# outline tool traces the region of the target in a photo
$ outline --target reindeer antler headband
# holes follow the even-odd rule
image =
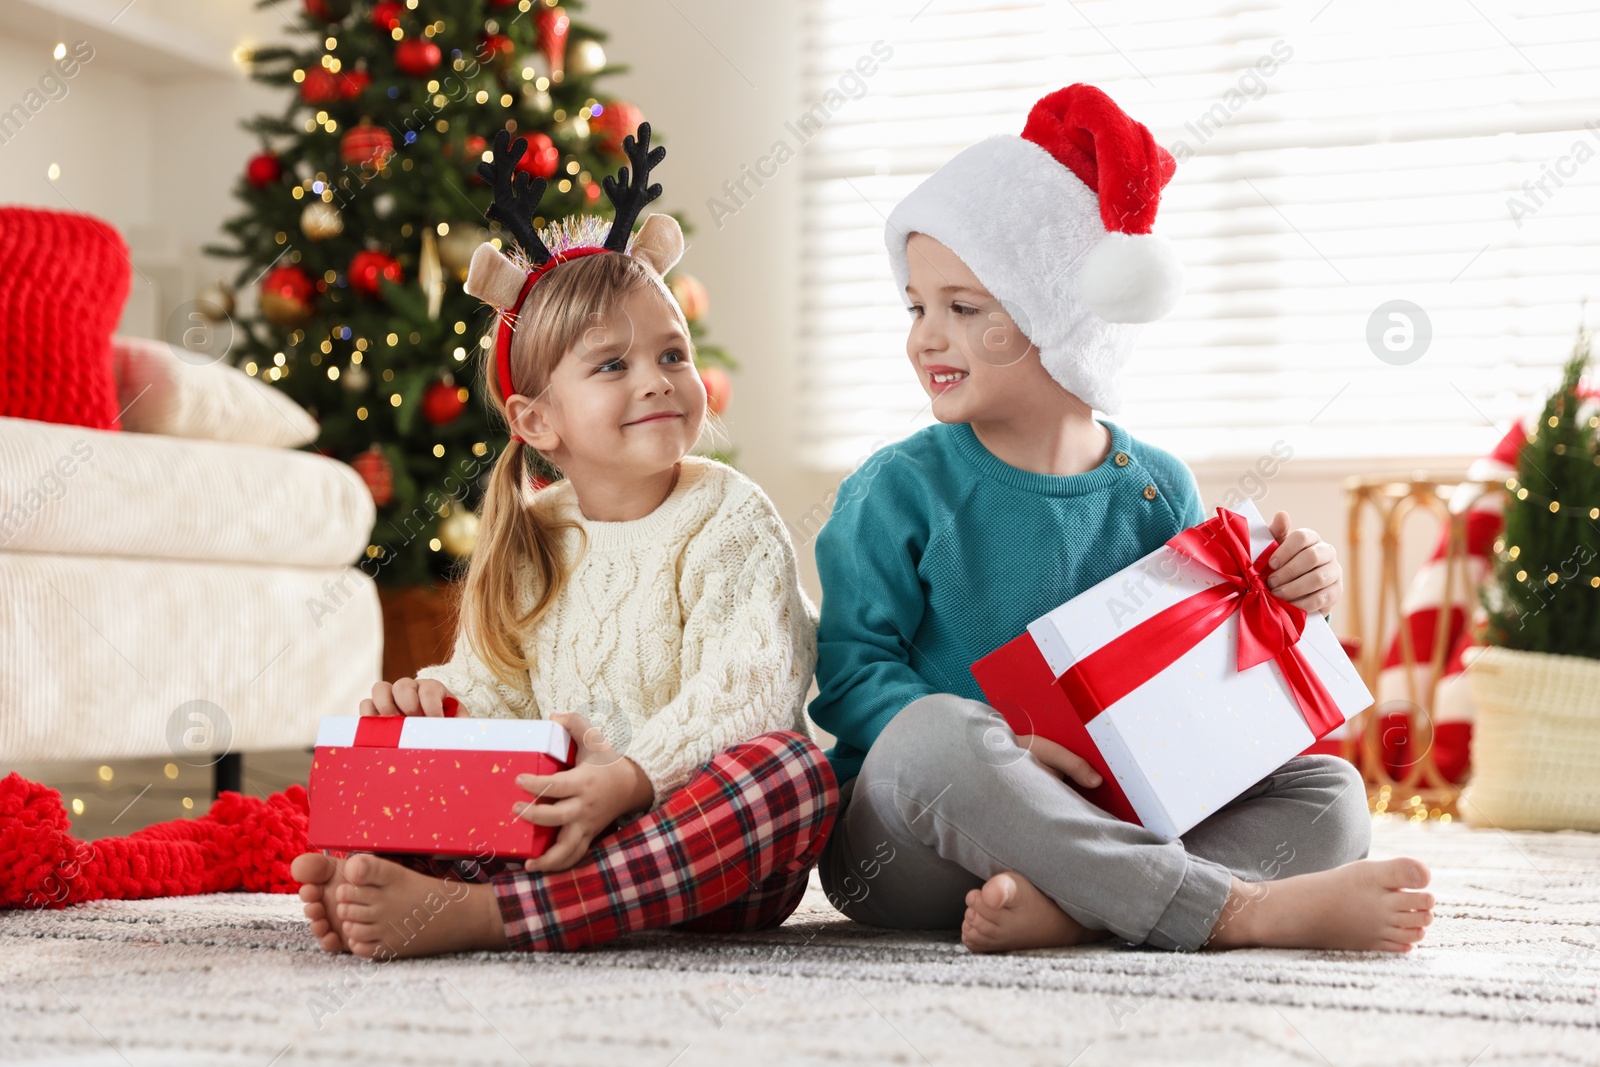
[[[670,215],[650,214],[637,236],[631,230],[643,208],[662,193],[661,184],[649,185],[651,170],[664,159],[666,147],[650,148],[650,123],[642,122],[636,136],[625,136],[621,147],[633,167],[623,165],[614,176],[606,176],[601,184],[616,210],[603,239],[598,234],[607,221],[596,216],[577,216],[548,228],[549,246],[532,224],[548,182],[515,169],[528,148],[526,139],[519,137],[513,143],[507,130],[495,133],[492,162],[480,162],[476,170],[493,188],[493,201],[487,214],[509,232],[520,252],[508,258],[487,241],[475,251],[464,288],[466,292],[498,308],[502,312],[494,349],[501,395],[509,398],[515,391],[510,369],[510,345],[518,312],[535,284],[558,263],[606,251],[629,255],[649,265],[659,275],[669,270],[683,254],[682,230]]]

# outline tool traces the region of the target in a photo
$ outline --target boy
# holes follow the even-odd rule
[[[1362,778],[1349,763],[1329,756],[1296,757],[1173,843],[1100,811],[1060,779],[1099,784],[1085,761],[1039,737],[1018,737],[982,699],[968,665],[1023,631],[1028,622],[1205,518],[1192,474],[1181,461],[1091,414],[1120,406],[1115,378],[1138,327],[1167,313],[1181,292],[1181,268],[1151,228],[1161,189],[1176,169],[1171,156],[1097,88],[1074,84],[1037,102],[1020,137],[994,136],[961,152],[896,207],[885,228],[892,264],[913,316],[906,350],[940,423],[878,453],[845,481],[815,548],[823,589],[814,720],[839,739],[829,755],[842,788],[840,813],[819,867],[831,899],[851,919],[887,927],[956,929],[973,952],[1059,946],[1110,937],[1176,950],[1262,945],[1410,951],[1432,919],[1427,869],[1415,859],[1364,860],[1371,836]],[[1277,512],[1269,589],[1304,610],[1326,612],[1338,601],[1341,573],[1331,546]]]

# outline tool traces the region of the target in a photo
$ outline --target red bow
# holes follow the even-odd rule
[[[1268,558],[1278,546],[1276,540],[1254,559],[1250,558],[1248,520],[1242,515],[1218,506],[1216,516],[1169,539],[1168,546],[1219,574],[1223,581],[1170,606],[1083,658],[1057,679],[1085,724],[1170,665],[1238,611],[1240,617],[1237,668],[1241,672],[1270,659],[1276,661],[1313,736],[1319,738],[1345,721],[1342,712],[1298,648],[1307,613],[1270,592],[1263,581]]]

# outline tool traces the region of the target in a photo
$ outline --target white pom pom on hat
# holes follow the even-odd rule
[[[1081,272],[1080,291],[1088,308],[1105,321],[1120,323],[1145,323],[1161,319],[1175,306],[1182,293],[1182,267],[1168,241],[1158,235],[1111,231],[1084,256]]]
[[[1182,294],[1182,267],[1168,241],[1152,232],[1161,191],[1177,170],[1174,158],[1099,88],[1076,83],[1042,97],[1031,110],[1021,136],[995,135],[966,148],[923,182],[892,211],[884,229],[893,272],[902,297],[909,278],[905,244],[910,234],[921,232],[947,246],[962,259],[1040,351],[1042,364],[1063,386],[1096,409],[1112,414],[1121,406],[1117,372],[1126,361],[1141,325],[1168,315]]]

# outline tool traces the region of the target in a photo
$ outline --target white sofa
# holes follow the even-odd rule
[[[356,472],[343,463],[292,447],[311,439],[316,423],[280,393],[230,367],[189,365],[163,343],[116,339],[124,431],[116,432],[0,417],[0,767],[21,762],[161,757],[207,766],[228,753],[218,785],[237,789],[238,753],[312,746],[321,715],[353,713],[381,674],[382,624],[376,585],[352,563],[363,557],[376,514],[372,498]]]

